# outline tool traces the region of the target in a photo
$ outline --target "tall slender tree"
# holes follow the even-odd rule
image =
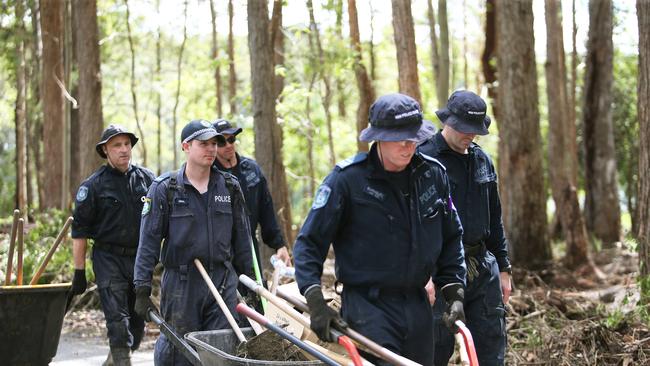
[[[436,30],[436,14],[435,10],[433,6],[432,0],[427,0],[427,18],[429,26],[429,32],[431,47],[431,53],[432,73],[435,80],[437,80],[440,72],[440,58],[439,53],[438,38]],[[442,96],[438,95],[436,87],[437,103],[438,107],[444,106],[447,100],[447,95]]]
[[[396,56],[398,64],[399,86],[399,91],[412,97],[422,104],[417,67],[417,56],[414,31],[413,20],[411,9],[411,0],[392,0],[392,15],[396,52]]]
[[[102,102],[101,94],[102,90],[100,63],[100,53],[98,37],[97,8],[96,0],[87,0],[76,3],[72,8],[74,24],[75,40],[75,46],[77,55],[79,76],[78,85],[79,120],[80,124],[78,146],[79,144],[79,164],[77,168],[79,177],[85,177],[91,174],[101,163],[99,156],[95,152],[95,145],[103,127]],[[72,184],[78,186],[80,182],[72,182]]]
[[[438,73],[436,76],[436,92],[438,99],[438,103],[440,107],[445,106],[449,95],[450,71],[450,48],[448,24],[447,9],[447,0],[438,0],[438,14],[439,36],[439,55],[440,57]]]
[[[220,64],[218,58],[219,57],[218,38],[216,23],[217,15],[216,10],[214,4],[214,0],[210,0],[209,2],[211,14],[212,36],[212,41],[211,45],[212,49],[211,56],[213,61],[215,65],[215,74],[214,72],[216,91],[216,111],[219,116],[223,116],[222,105],[222,90],[221,81]]]
[[[350,33],[350,41],[353,52],[354,68],[359,96],[359,102],[357,110],[356,128],[358,137],[363,129],[367,127],[369,110],[375,98],[375,92],[362,59],[362,51],[360,39],[358,19],[357,13],[356,0],[348,0],[349,25]],[[368,151],[368,143],[360,141],[357,137],[357,147],[359,151]]]
[[[41,203],[41,208],[57,208],[62,209],[65,205],[62,199],[63,193],[63,187],[64,127],[65,109],[64,105],[63,82],[64,78],[63,65],[63,47],[64,33],[63,21],[64,13],[64,0],[59,0],[41,1],[41,24],[43,49],[42,54],[43,66],[43,115],[48,117],[44,119],[43,128],[44,155],[48,161],[43,166],[45,175],[47,179],[43,181],[43,199]]]
[[[497,0],[497,18],[509,20],[498,22],[498,35],[500,44],[509,47],[500,47],[498,55],[499,85],[498,98],[500,114],[499,125],[499,157],[500,189],[503,207],[503,221],[511,246],[512,261],[528,268],[539,266],[551,258],[550,246],[547,238],[546,198],[542,170],[542,148],[538,107],[537,78],[534,47],[532,0],[523,0],[517,1]]]
[[[277,124],[273,83],[268,82],[274,78],[273,63],[268,62],[273,56],[271,40],[268,33],[269,25],[268,4],[266,0],[247,2],[248,24],[248,39],[251,70],[252,108],[255,132],[255,153],[256,159],[266,174],[272,196],[287,242],[292,244],[294,237],[291,227],[291,210],[288,195],[288,190],[283,159],[282,146],[283,142],[281,126]]]
[[[639,35],[638,50],[639,54],[638,77],[638,99],[637,103],[639,124],[639,180],[637,211],[638,223],[639,269],[640,269],[642,302],[646,304],[650,303],[650,108],[647,103],[650,98],[650,1],[644,0],[638,0],[636,5]]]
[[[274,0],[271,20],[270,29],[271,38],[273,43],[274,57],[274,64],[275,68],[281,67],[284,63],[284,43],[283,20],[283,0]],[[275,98],[279,100],[284,86],[284,78],[283,73],[275,73],[275,90],[274,88]]]
[[[157,173],[159,176],[162,172],[162,106],[161,83],[162,75],[161,71],[162,55],[162,51],[161,47],[162,39],[161,23],[159,19],[158,23],[156,42],[156,62],[154,79],[155,81],[156,107],[157,129]],[[161,11],[160,13],[160,0],[156,0],[156,11],[160,20]]]
[[[337,97],[338,113],[341,118],[345,118],[347,113],[346,108],[346,103],[347,95],[345,85],[346,85],[346,81],[341,73],[338,73],[336,77],[336,93]],[[343,0],[334,0],[334,10],[336,15],[335,30],[335,35],[339,40],[343,40],[343,33],[342,29],[343,17]]]
[[[481,59],[481,63],[483,74],[491,103],[493,115],[498,121],[500,118],[497,99],[497,76],[496,69],[497,47],[498,40],[497,35],[497,23],[496,0],[486,0],[485,31],[485,44]]]
[[[29,0],[31,27],[31,37],[29,43],[30,56],[28,81],[29,85],[29,92],[26,117],[27,116],[28,133],[30,144],[28,144],[28,157],[29,165],[34,169],[28,168],[27,171],[28,176],[33,171],[34,179],[28,178],[28,201],[30,201],[30,207],[35,207],[35,201],[39,202],[39,209],[43,209],[44,195],[44,179],[43,158],[41,153],[42,149],[43,123],[41,103],[42,91],[41,87],[42,77],[42,39],[40,10],[36,0]],[[36,183],[36,192],[29,195],[32,180]]]
[[[621,231],[620,208],[618,197],[617,178],[612,112],[613,62],[613,8],[611,0],[589,1],[589,36],[587,45],[586,66],[584,86],[583,128],[585,159],[585,216],[588,230],[607,247],[620,240]]]
[[[24,219],[27,220],[27,139],[26,116],[26,74],[25,51],[25,40],[27,35],[24,22],[25,8],[24,0],[16,0],[15,7],[16,24],[15,25],[15,47],[16,97],[15,108],[16,162],[16,186],[15,207],[20,210]]]
[[[236,97],[237,79],[235,66],[234,43],[233,28],[234,10],[232,0],[228,0],[229,29],[227,51],[228,55],[229,69],[229,80],[228,84],[230,107],[230,115],[233,116],[237,113],[237,102]]]
[[[575,123],[571,119],[569,99],[567,91],[567,81],[563,40],[563,32],[560,0],[545,0],[546,37],[547,41],[546,84],[548,103],[549,129],[548,137],[549,173],[551,186],[557,214],[560,220],[567,247],[565,261],[568,268],[575,268],[588,264],[593,266],[589,258],[587,233],[578,200],[576,188],[571,179],[573,168],[569,140],[576,138],[567,133],[568,125]]]
[[[136,59],[136,52],[131,29],[129,0],[123,0],[126,8],[126,20],[127,36],[130,52],[131,66],[130,71],[131,75],[130,82],[130,87],[132,99],[132,106],[137,129],[140,136],[144,137],[144,132],[142,126],[143,122],[140,117],[138,104],[137,93]],[[142,139],[138,145],[141,148],[143,161],[143,165],[147,166],[147,152],[145,139]],[[176,149],[174,149],[174,153],[176,154]]]
[[[172,127],[173,153],[174,167],[178,167],[178,149],[176,148],[177,140],[176,133],[178,121],[177,116],[178,107],[180,102],[180,98],[182,75],[182,65],[185,47],[187,40],[187,24],[188,2],[189,1],[185,0],[183,14],[184,14],[183,29],[183,36],[179,50],[176,68],[176,72],[177,76],[176,85],[175,101],[172,112]]]

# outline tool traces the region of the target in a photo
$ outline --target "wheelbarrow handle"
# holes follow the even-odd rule
[[[276,333],[283,338],[289,341],[310,354],[326,364],[333,366],[339,366],[339,364],[331,358],[318,351],[290,333],[272,323],[265,317],[246,305],[239,303],[236,307],[236,311],[250,318],[270,330]]]
[[[458,329],[458,334],[462,335],[463,345],[469,359],[469,366],[477,366],[479,365],[477,357],[476,351],[471,333],[464,323],[460,320],[456,320],[454,323]]]
[[[197,366],[202,366],[202,364],[198,354],[185,340],[178,336],[168,323],[165,322],[160,315],[155,311],[149,308],[148,314],[151,320],[160,327],[160,330],[171,342],[189,361],[192,365]]]

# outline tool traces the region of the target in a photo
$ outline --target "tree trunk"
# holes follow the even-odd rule
[[[271,40],[268,33],[269,25],[267,0],[260,0],[247,2],[248,24],[248,36],[251,72],[252,108],[255,130],[255,156],[266,175],[274,203],[287,243],[293,243],[294,237],[291,227],[291,210],[288,195],[288,190],[283,160],[282,145],[282,130],[276,119],[275,100],[273,90],[273,84],[267,81],[274,79],[273,64],[267,61],[273,57]]]
[[[138,145],[141,149],[143,156],[143,165],[147,167],[147,154],[146,145],[144,137],[144,132],[141,125],[142,124],[140,119],[138,107],[136,86],[135,61],[136,55],[132,35],[130,21],[130,10],[128,0],[124,0],[126,8],[126,18],[127,36],[130,50],[131,60],[131,74],[130,85],[132,100],[132,106],[135,120],[138,131],[141,138]],[[176,149],[174,149],[174,154],[176,154]]]
[[[79,146],[79,153],[78,178],[83,179],[92,173],[102,162],[95,150],[95,145],[101,134],[103,127],[102,102],[101,94],[102,86],[100,64],[100,52],[98,40],[97,5],[95,0],[87,0],[75,3],[72,7],[74,24],[76,53],[78,64],[78,83],[79,123],[79,140],[72,143]],[[82,182],[78,181],[71,183],[77,186]]]
[[[415,43],[413,20],[411,10],[411,0],[392,0],[392,4],[394,36],[398,65],[399,85],[399,91],[404,94],[411,96],[422,105],[417,66],[417,55]]]
[[[646,0],[637,0],[637,14],[639,34],[638,97],[637,103],[640,135],[639,144],[639,181],[637,206],[638,228],[639,268],[641,279],[641,288],[642,302],[646,304],[650,303],[650,246],[650,108],[647,103],[650,98],[650,2]]]
[[[71,0],[65,0],[64,21],[64,77],[63,84],[65,89],[63,94],[66,98],[64,117],[64,146],[68,147],[64,149],[62,183],[63,189],[61,199],[64,207],[68,207],[71,202],[69,197],[73,197],[78,187],[72,184],[72,179],[79,181],[78,174],[78,170],[71,168],[78,166],[80,162],[79,152],[81,148],[77,145],[69,142],[79,140],[79,108],[77,100],[78,92],[78,80],[74,80],[71,76],[78,73],[75,46],[75,35],[73,32],[73,14]]]
[[[48,162],[43,166],[44,176],[48,178],[43,181],[43,200],[41,204],[41,208],[56,208],[63,209],[64,205],[61,199],[63,192],[63,187],[64,129],[64,97],[62,87],[64,78],[63,71],[63,52],[64,30],[63,26],[64,0],[41,1],[41,21],[43,52],[43,115],[48,117],[44,119],[43,130],[44,154]]]
[[[15,35],[16,41],[15,58],[16,68],[16,95],[15,110],[16,160],[16,184],[15,207],[20,210],[23,218],[27,221],[27,148],[26,137],[27,133],[26,122],[26,76],[25,53],[25,44],[26,32],[24,22],[25,8],[23,0],[16,0],[15,6],[16,26],[16,31]]]
[[[488,91],[488,95],[491,102],[493,114],[494,118],[498,121],[500,120],[500,116],[498,112],[497,85],[496,62],[498,42],[497,33],[497,17],[496,0],[486,0],[485,42],[485,46],[481,59],[482,68],[486,86]]]
[[[161,156],[162,152],[162,103],[162,96],[160,91],[162,78],[161,67],[162,54],[161,53],[161,41],[162,35],[160,21],[158,25],[156,43],[156,56],[155,79],[157,87],[155,88],[156,98],[156,107],[157,129],[157,175],[162,174],[162,160]],[[161,15],[160,8],[160,0],[156,0],[156,11],[159,17]],[[175,165],[173,169],[178,169]]]
[[[342,75],[338,75],[336,78],[336,89],[337,97],[338,113],[341,118],[347,117],[346,104],[347,95],[345,85],[346,85],[346,81]],[[336,15],[335,32],[336,36],[339,40],[343,40],[342,24],[343,18],[343,0],[335,0],[334,8]]]
[[[571,181],[572,171],[569,140],[570,136],[566,133],[567,125],[574,123],[570,119],[570,111],[569,98],[567,94],[567,84],[560,0],[545,0],[545,10],[547,45],[546,84],[548,103],[549,129],[548,136],[549,173],[552,191],[557,213],[560,220],[567,246],[565,260],[566,266],[571,269],[575,269],[583,265],[592,265],[589,255],[587,235],[576,192],[576,188]]]
[[[429,31],[431,46],[431,58],[433,79],[437,81],[440,70],[440,58],[438,48],[438,39],[436,33],[436,22],[435,11],[433,5],[432,0],[427,0],[427,16],[429,27]],[[437,103],[438,107],[444,107],[447,100],[446,94],[441,101],[440,98],[436,90],[437,99]]]
[[[469,85],[468,66],[468,48],[467,31],[468,27],[467,18],[467,7],[466,0],[463,0],[462,6],[463,8],[463,67],[463,81],[465,89],[470,89]],[[477,92],[481,92],[478,89]]]
[[[228,54],[229,68],[229,83],[228,85],[229,89],[230,111],[230,115],[234,117],[237,113],[236,92],[237,83],[237,79],[235,67],[234,52],[233,22],[234,12],[232,1],[233,0],[229,0],[228,3],[229,24],[228,45],[227,50]]]
[[[209,2],[211,14],[212,36],[212,50],[211,54],[213,62],[215,66],[215,72],[216,100],[216,111],[219,117],[223,117],[222,104],[222,91],[220,69],[220,64],[218,58],[218,42],[216,22],[217,15],[214,4],[214,0],[210,0]]]
[[[274,50],[274,66],[277,67],[284,64],[284,34],[282,30],[283,17],[282,14],[283,0],[274,0],[273,9],[270,27],[270,32]],[[284,85],[284,77],[281,73],[275,74],[275,99],[279,101]]]
[[[370,29],[371,31],[368,50],[369,48],[370,68],[370,77],[372,81],[377,80],[376,73],[376,59],[374,47],[374,20],[375,12],[372,5],[372,0],[369,0],[368,3],[370,11]],[[356,0],[355,1],[355,15],[356,13]],[[358,19],[357,21],[357,30],[358,28]],[[356,34],[359,34],[358,30]]]
[[[576,40],[577,36],[577,25],[575,17],[576,13],[575,4],[575,0],[572,0],[572,42],[571,65],[571,78],[569,94],[569,120],[570,122],[567,126],[569,152],[568,150],[572,172],[570,176],[571,184],[577,187],[578,183],[578,172],[579,170],[578,157],[576,117],[576,110],[577,102],[576,98],[577,76],[578,61],[577,44]]]
[[[29,152],[28,158],[33,164],[33,170],[28,166],[28,172],[34,172],[36,187],[36,194],[32,196],[35,201],[29,207],[36,207],[35,202],[37,198],[39,211],[43,209],[44,195],[44,169],[42,169],[42,163],[43,159],[41,154],[43,126],[41,102],[41,94],[42,70],[41,63],[42,55],[41,38],[42,34],[40,24],[41,17],[38,5],[36,0],[30,0],[29,2],[31,16],[32,34],[30,45],[31,55],[29,85],[29,102],[27,106],[27,110],[29,142],[28,146]],[[28,191],[31,182],[33,180],[28,180]]]
[[[525,268],[538,267],[551,258],[551,252],[547,237],[546,199],[542,169],[542,148],[539,121],[536,68],[534,46],[532,0],[511,1],[499,0],[497,4],[498,18],[510,20],[498,23],[498,35],[500,44],[509,46],[501,49],[498,56],[499,84],[499,108],[501,112],[499,123],[499,155],[500,189],[503,206],[503,221],[510,242],[513,262]]]
[[[177,141],[178,139],[176,134],[178,122],[177,119],[177,111],[180,99],[182,68],[183,55],[187,38],[187,17],[188,1],[185,0],[184,5],[184,11],[183,36],[179,51],[176,68],[177,70],[177,80],[175,98],[175,102],[173,108],[172,126],[173,154],[174,163],[173,165],[175,170],[179,167]]]
[[[611,0],[602,0],[589,2],[589,37],[587,46],[586,67],[584,87],[583,128],[585,155],[585,215],[588,230],[603,242],[603,247],[609,247],[615,242],[619,241],[621,233],[620,212],[617,190],[617,175],[612,114],[612,100],[613,68],[612,13],[613,9]]]
[[[449,46],[449,36],[446,0],[438,0],[438,22],[440,31],[439,36],[439,42],[440,46],[439,53],[440,58],[439,65],[439,71],[436,77],[436,91],[440,107],[445,107],[449,94],[450,67]]]
[[[362,61],[362,51],[360,41],[359,29],[356,4],[356,0],[348,0],[349,25],[350,31],[350,39],[351,47],[353,51],[355,76],[359,95],[359,104],[357,110],[357,146],[359,152],[368,151],[368,143],[360,141],[358,138],[362,130],[367,127],[369,110],[375,98],[375,93],[365,67]]]
[[[324,95],[321,96],[322,103],[326,119],[326,125],[328,137],[328,144],[330,159],[330,165],[333,166],[336,164],[336,160],[332,132],[332,120],[330,108],[332,96],[330,76],[326,67],[327,61],[325,57],[320,38],[320,33],[314,16],[312,0],[307,0],[307,4],[310,20],[310,38],[313,37],[315,45],[317,49],[317,56],[312,51],[313,57],[318,57],[318,61],[314,63],[314,71],[320,74],[324,89]]]

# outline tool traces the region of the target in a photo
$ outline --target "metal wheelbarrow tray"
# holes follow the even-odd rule
[[[67,298],[71,287],[70,283],[62,284],[35,285],[25,286],[0,286],[0,347],[1,363],[5,365],[47,365],[56,354],[65,312]]]
[[[201,362],[205,366],[250,366],[273,365],[325,365],[320,361],[270,361],[242,358],[235,355],[239,342],[233,330],[229,329],[224,329],[220,330],[191,332],[185,335],[185,339],[197,349]],[[254,331],[250,328],[243,328],[242,331],[247,338],[254,336]]]

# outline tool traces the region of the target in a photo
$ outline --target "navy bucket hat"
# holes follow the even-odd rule
[[[107,157],[102,148],[110,139],[118,135],[127,135],[131,141],[131,145],[132,147],[136,145],[139,139],[135,135],[134,133],[130,132],[123,127],[119,125],[115,124],[110,124],[102,133],[100,140],[96,145],[96,151],[102,158],[106,159]]]
[[[375,141],[401,141],[406,140],[420,142],[430,138],[435,132],[435,128],[431,122],[423,120],[422,114],[419,103],[415,99],[403,94],[395,93],[382,96],[377,99],[370,108],[369,113],[369,126],[361,132],[359,140],[364,142]]]
[[[451,94],[446,107],[436,111],[436,114],[443,124],[448,125],[455,130],[463,133],[481,135],[487,135],[491,120],[486,114],[487,105],[481,97],[471,91],[463,90],[459,90]]]

